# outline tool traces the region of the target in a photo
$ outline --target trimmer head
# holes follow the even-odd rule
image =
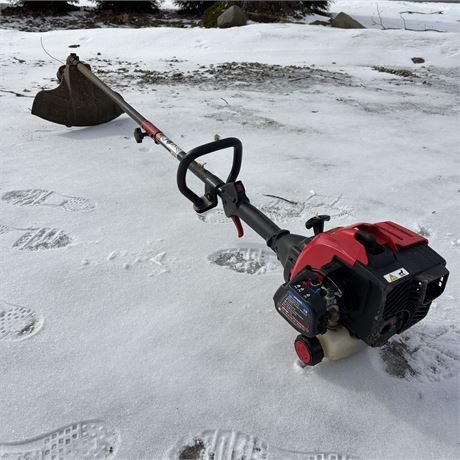
[[[111,121],[123,113],[123,110],[78,70],[77,62],[71,55],[67,60],[66,65],[59,68],[57,76],[60,83],[58,87],[52,90],[42,90],[35,97],[32,108],[32,114],[52,122],[68,126],[91,126]],[[79,63],[89,69],[90,65]]]

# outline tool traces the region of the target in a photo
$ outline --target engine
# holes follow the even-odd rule
[[[389,338],[408,329],[426,316],[433,300],[440,296],[444,290],[449,273],[444,259],[428,246],[428,241],[421,236],[393,222],[382,222],[375,224],[361,223],[324,232],[318,231],[315,237],[307,240],[286,275],[288,281],[279,288],[274,297],[276,309],[303,337],[315,337],[325,333],[337,324],[344,326],[353,336],[374,347],[384,345]]]

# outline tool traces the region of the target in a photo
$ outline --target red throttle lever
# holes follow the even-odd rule
[[[240,218],[237,216],[231,216],[231,218],[236,228],[238,238],[240,238],[244,236],[244,231]]]
[[[226,216],[231,218],[236,228],[238,237],[239,238],[243,237],[244,233],[243,227],[240,219],[237,214],[240,206],[244,204],[249,204],[249,200],[246,195],[244,185],[240,180],[235,182],[228,182],[220,186],[219,188],[224,210]]]

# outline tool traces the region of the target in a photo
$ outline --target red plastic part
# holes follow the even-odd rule
[[[376,238],[378,244],[387,246],[392,252],[396,252],[400,249],[408,247],[416,244],[428,242],[425,238],[393,222],[388,221],[375,224],[364,223],[360,223],[346,227],[341,227],[318,234],[302,251],[297,260],[290,274],[290,278],[296,275],[299,271],[308,266],[316,269],[320,269],[325,265],[337,258],[352,268],[357,261],[364,265],[368,265],[368,258],[365,248],[355,237],[358,230],[373,234]]]
[[[244,231],[240,218],[237,216],[231,216],[231,218],[237,230],[238,239],[244,236]]]
[[[336,257],[342,260],[343,262],[351,267],[358,261],[367,266],[368,260],[366,251],[363,245],[355,239],[357,229],[353,227],[339,227],[339,228],[318,234],[302,251],[298,258],[291,272],[290,279],[294,276],[301,270],[308,266],[316,269],[320,269],[325,265],[331,262]]]
[[[428,240],[412,231],[395,223],[390,221],[373,224],[369,224],[363,223],[358,225],[360,230],[374,234],[377,239],[377,243],[388,246],[393,252],[397,252],[399,249],[408,247],[420,243],[428,243]]]
[[[161,130],[160,130],[148,120],[146,120],[141,124],[141,128],[144,129],[147,134],[153,139],[157,142],[156,140],[156,136],[161,133]]]
[[[307,344],[303,341],[299,339],[297,339],[294,344],[296,352],[299,358],[304,364],[309,365],[311,362],[311,354]]]

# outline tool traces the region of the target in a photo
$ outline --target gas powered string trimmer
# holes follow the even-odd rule
[[[238,139],[231,137],[199,146],[186,153],[162,132],[92,73],[90,67],[72,53],[58,72],[59,86],[53,90],[39,92],[34,101],[32,113],[50,121],[68,126],[88,126],[110,121],[124,112],[140,126],[134,130],[134,138],[139,143],[147,136],[164,147],[178,160],[177,183],[180,192],[192,201],[195,212],[202,213],[217,206],[220,197],[226,216],[233,220],[240,238],[243,234],[242,220],[262,237],[273,251],[284,268],[284,283],[274,294],[275,309],[301,334],[295,339],[295,349],[301,361],[307,365],[315,365],[325,357],[333,359],[349,355],[365,343],[373,347],[385,344],[389,338],[406,330],[425,317],[433,300],[444,292],[448,276],[445,260],[429,247],[425,238],[395,223],[387,221],[374,224],[364,223],[324,231],[324,224],[331,219],[326,215],[316,215],[306,222],[306,229],[313,229],[314,236],[297,235],[279,227],[251,203],[247,196],[242,182],[237,180],[242,160],[242,144]],[[233,148],[233,165],[225,182],[196,161],[200,157],[228,148]],[[186,175],[189,170],[205,184],[205,193],[200,197],[187,186]]]

